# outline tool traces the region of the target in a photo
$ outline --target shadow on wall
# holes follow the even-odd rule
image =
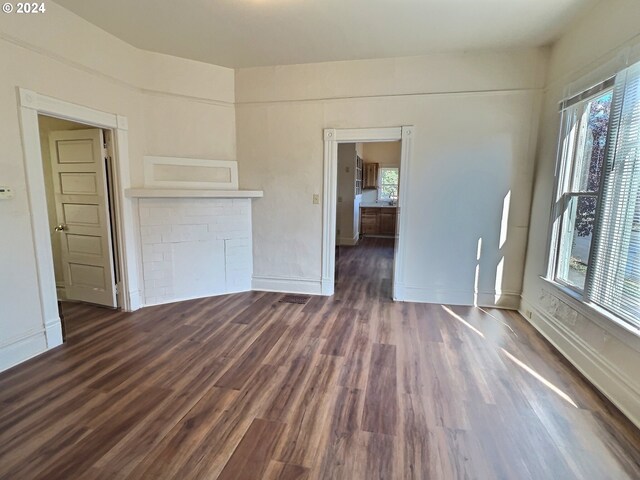
[[[503,304],[503,288],[505,261],[505,254],[504,252],[508,236],[508,229],[509,215],[511,200],[511,190],[509,190],[503,200],[501,221],[500,226],[497,264],[495,265],[494,298],[494,303],[499,306]],[[474,291],[473,306],[479,306],[479,284],[482,253],[482,237],[479,237],[477,242],[476,259],[474,282]],[[490,264],[488,267],[493,268]]]
[[[421,224],[424,241],[433,244],[439,254],[429,253],[428,259],[434,270],[444,272],[437,278],[430,278],[430,283],[446,294],[452,291],[451,297],[461,304],[472,305],[493,305],[509,308],[517,308],[519,303],[527,235],[529,191],[531,184],[527,165],[514,162],[513,157],[518,150],[509,136],[481,140],[472,146],[458,143],[455,153],[448,155],[447,162],[432,162],[423,175],[428,176],[433,187],[424,191],[423,218],[415,221]]]

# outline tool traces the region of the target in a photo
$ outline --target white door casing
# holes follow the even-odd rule
[[[397,127],[344,129],[324,128],[323,199],[323,207],[322,222],[323,226],[321,294],[330,296],[334,294],[335,254],[336,202],[337,176],[337,155],[339,143],[380,142],[401,141],[400,190],[404,193],[399,196],[397,208],[398,217],[396,228],[396,238],[394,257],[392,287],[392,298],[397,301],[403,301],[405,297],[404,280],[405,250],[407,219],[407,209],[409,192],[408,183],[414,133],[414,126],[408,126]]]
[[[125,116],[101,111],[48,96],[18,86],[16,90],[24,159],[24,166],[27,183],[26,193],[30,208],[31,238],[36,266],[38,287],[37,301],[40,305],[42,327],[30,337],[44,340],[47,349],[63,344],[62,332],[58,309],[51,240],[44,183],[43,161],[41,153],[38,119],[39,114],[55,117],[109,130],[113,133],[113,161],[114,221],[117,235],[120,290],[122,294],[122,308],[126,311],[133,311],[142,307],[142,300],[139,285],[139,273],[141,266],[137,245],[137,199],[128,199],[124,193],[131,186],[128,130],[128,120]]]
[[[67,299],[87,302],[112,307],[117,307],[109,202],[106,176],[104,142],[102,129],[93,129],[51,132],[49,136],[52,169],[58,227],[54,234],[61,235],[61,259],[65,289]]]

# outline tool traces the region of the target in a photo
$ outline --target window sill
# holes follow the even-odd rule
[[[569,288],[559,283],[542,276],[539,277],[548,285],[551,286],[554,291],[558,293],[557,297],[566,303],[587,319],[592,321],[601,328],[636,351],[640,352],[640,329],[637,328],[598,306],[594,304],[583,301],[581,295]]]

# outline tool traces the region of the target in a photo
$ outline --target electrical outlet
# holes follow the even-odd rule
[[[12,199],[14,196],[13,190],[10,187],[0,186],[0,199]]]
[[[320,203],[320,199],[319,194],[313,194],[313,204],[318,204]]]

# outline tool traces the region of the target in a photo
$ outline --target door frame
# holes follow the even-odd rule
[[[62,344],[62,335],[57,303],[57,296],[45,190],[43,163],[39,134],[38,115],[40,114],[81,123],[88,126],[111,130],[113,134],[113,173],[115,218],[110,219],[116,230],[118,266],[121,274],[118,287],[122,310],[131,311],[141,308],[141,299],[138,284],[138,260],[136,252],[134,202],[124,196],[124,190],[130,187],[130,165],[128,149],[128,122],[125,116],[104,112],[61,100],[18,87],[17,91],[19,118],[24,156],[27,196],[30,204],[32,235],[39,288],[39,299],[48,348]]]
[[[322,265],[321,294],[329,296],[334,294],[335,278],[336,211],[338,143],[360,143],[401,141],[400,181],[399,190],[402,192],[399,197],[397,209],[398,213],[398,220],[396,228],[397,238],[394,257],[392,286],[393,300],[403,301],[405,297],[403,285],[403,277],[405,261],[408,196],[410,195],[408,178],[410,170],[410,161],[412,154],[412,144],[415,127],[409,125],[398,127],[345,129],[328,128],[324,130],[324,169],[323,174]]]

